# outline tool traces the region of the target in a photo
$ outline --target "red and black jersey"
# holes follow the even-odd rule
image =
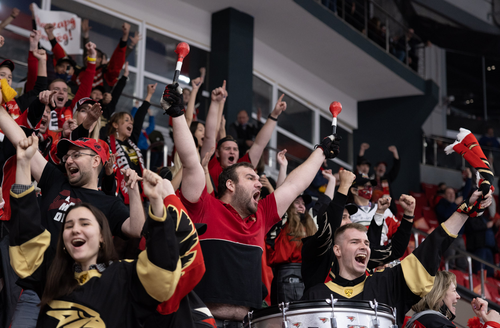
[[[246,218],[241,218],[233,207],[208,194],[205,188],[197,203],[190,203],[181,195],[181,199],[194,223],[207,223],[207,230],[200,238],[202,248],[205,261],[206,272],[200,283],[196,286],[195,291],[204,302],[221,303],[239,305],[255,308],[260,308],[262,304],[262,292],[261,265],[265,236],[272,226],[280,220],[277,209],[274,193],[259,201],[257,212]]]

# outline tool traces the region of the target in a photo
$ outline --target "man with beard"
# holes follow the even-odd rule
[[[263,199],[259,200],[262,186],[252,164],[245,162],[233,163],[224,169],[219,177],[218,191],[219,199],[207,194],[202,168],[197,155],[195,146],[184,118],[181,96],[174,85],[168,85],[163,95],[162,105],[168,115],[173,118],[174,141],[183,165],[183,179],[180,198],[194,223],[207,223],[207,230],[200,238],[205,261],[206,272],[200,283],[194,289],[214,316],[218,327],[241,327],[243,319],[251,308],[260,308],[264,297],[261,276],[261,262],[265,236],[272,226],[279,221],[290,205],[311,182],[325,159],[337,157],[339,150],[339,139],[335,136],[330,136],[323,139],[306,161],[293,171],[276,191]]]

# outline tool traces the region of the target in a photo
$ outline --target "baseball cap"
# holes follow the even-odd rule
[[[95,90],[99,90],[102,94],[106,93],[106,88],[105,90],[104,86],[100,85],[98,85],[94,87],[93,86],[92,91]]]
[[[57,156],[62,159],[67,153],[69,149],[69,147],[73,145],[81,148],[85,148],[90,149],[97,153],[100,157],[102,161],[103,165],[109,160],[109,146],[104,141],[100,140],[98,141],[94,139],[88,138],[81,138],[75,141],[67,139],[62,139],[58,142],[57,147]]]
[[[303,193],[298,196],[297,197],[296,199],[300,197],[303,199],[305,206],[308,206],[312,201],[312,197],[310,195]]]
[[[371,163],[365,158],[361,158],[363,159],[358,159],[356,166],[357,165],[361,165],[365,164],[371,167]]]
[[[75,105],[73,109],[73,113],[74,113],[83,105],[89,103],[92,105],[96,103],[93,99],[88,97],[83,97],[85,98],[81,98]]]
[[[354,214],[358,211],[358,207],[357,205],[353,203],[350,203],[345,205],[345,209],[348,211],[349,215],[353,215]]]
[[[9,59],[7,59],[3,60],[0,64],[0,67],[5,66],[6,66],[13,72],[15,68],[15,66],[13,62]]]
[[[370,182],[372,186],[376,186],[377,185],[377,181],[374,179],[370,179],[369,176],[364,173],[357,175],[355,181],[353,182],[353,186],[360,186],[364,185],[369,182]]]
[[[66,56],[66,57],[61,58],[57,61],[56,66],[58,66],[65,62],[69,63],[74,69],[76,66],[76,62],[71,58]]]

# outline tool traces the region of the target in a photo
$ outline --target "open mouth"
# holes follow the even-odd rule
[[[67,169],[69,170],[68,171],[70,175],[74,175],[78,173],[79,171],[79,169],[75,167],[71,167]]]
[[[366,254],[357,254],[355,257],[356,262],[360,263],[364,265],[366,262],[367,257]]]
[[[127,131],[132,132],[132,126],[127,126],[126,130],[127,128]]]
[[[253,199],[257,202],[259,201],[260,197],[260,191],[256,192],[253,194]]]
[[[233,163],[235,159],[235,156],[229,156],[228,159],[231,163]]]
[[[77,238],[78,239],[73,239],[71,242],[71,244],[75,247],[79,247],[83,246],[86,242],[85,240]]]
[[[56,101],[59,102],[64,102],[64,97],[60,96],[58,96],[57,98],[56,96]]]

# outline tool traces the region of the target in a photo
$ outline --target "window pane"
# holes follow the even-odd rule
[[[304,161],[308,158],[312,151],[312,150],[295,141],[280,133],[277,133],[277,148],[280,150],[287,149],[287,153],[288,165],[287,171],[290,172],[298,166]]]
[[[132,107],[134,106],[134,102],[132,98],[128,97],[134,95],[135,86],[136,80],[136,74],[132,72],[129,73],[129,78],[116,107],[116,112],[124,111],[129,112],[131,112]]]
[[[346,130],[339,126],[337,126],[336,133],[342,137],[340,152],[337,158],[347,163],[352,164],[350,159],[353,157],[349,155],[351,155],[352,151],[352,134]],[[324,138],[332,133],[331,119],[327,119],[320,115],[320,139]]]
[[[4,0],[0,2],[0,19],[2,21],[10,16],[13,8],[18,8],[20,11],[19,15],[9,24],[23,28],[27,30],[32,30],[32,15],[29,6],[32,3],[36,3],[41,8],[41,0]]]
[[[259,107],[262,112],[262,117],[266,118],[272,110],[272,93],[273,89],[272,85],[259,78],[254,75],[253,78],[253,97],[252,112],[256,114]]]
[[[297,101],[290,97],[285,94],[283,101],[287,102],[287,107],[286,111],[281,114],[278,121],[278,125],[283,128],[297,136],[307,141],[312,143],[312,126],[313,112],[308,108]],[[283,92],[280,89],[279,93],[280,97]]]
[[[151,107],[154,113],[155,117],[155,124],[167,128],[169,125],[169,115],[163,115],[163,109],[161,109],[159,102],[166,86],[166,84],[157,81],[149,78],[144,78],[144,87],[142,93],[142,97],[145,98],[147,94],[147,85],[150,84],[158,83],[155,92],[152,97],[151,101],[152,105],[156,105]]]
[[[146,53],[145,70],[169,79],[173,78],[174,73],[177,60],[177,55],[175,51],[177,45],[180,41],[150,30],[148,30],[146,41]],[[190,80],[200,76],[199,68],[203,67],[208,68],[208,52],[191,45],[190,46],[190,53],[184,60],[179,80],[186,84],[190,84]],[[206,82],[201,88],[200,92],[206,90]],[[206,75],[205,81],[208,81],[208,69]]]
[[[25,65],[15,63],[15,68],[13,74],[13,81],[18,82],[23,79],[27,78],[27,61],[29,49],[29,39],[27,38],[11,32],[7,30],[3,30],[1,34],[5,39],[5,45],[1,48],[0,61],[7,59],[15,60],[24,63]]]
[[[88,17],[89,21],[89,25],[93,28],[90,31],[90,40],[96,44],[97,48],[103,51],[109,59],[119,42],[122,35],[122,31],[121,27],[124,21],[123,19],[107,14],[105,12],[94,9],[80,3],[74,1],[58,0],[52,0],[52,4],[51,9],[72,12],[76,14],[83,19]],[[134,50],[127,58],[127,60],[131,66],[136,66],[136,53]],[[131,26],[130,33],[131,36],[136,31],[138,31],[138,25],[128,22]],[[76,59],[79,64],[83,63],[81,56],[76,56]]]

